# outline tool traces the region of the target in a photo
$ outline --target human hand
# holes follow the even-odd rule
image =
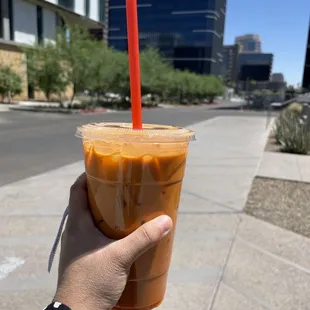
[[[88,204],[86,176],[83,173],[77,180],[71,188],[69,203],[69,214],[67,223],[62,238],[57,290],[54,301],[62,303],[74,310],[105,310],[113,308],[120,298],[125,287],[130,268],[134,261],[147,250],[160,241],[164,236],[168,234],[172,227],[172,220],[167,216],[161,216],[143,225],[126,238],[117,241],[109,239],[102,234],[94,225]]]

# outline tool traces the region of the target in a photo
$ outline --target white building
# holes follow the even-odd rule
[[[28,98],[27,70],[25,66],[24,55],[21,47],[25,45],[43,42],[49,40],[53,40],[56,34],[57,28],[66,25],[70,26],[77,25],[90,30],[105,39],[104,25],[107,14],[107,4],[105,0],[8,0],[0,0],[0,62],[11,66],[23,77],[24,87],[23,95],[19,96],[23,99]]]

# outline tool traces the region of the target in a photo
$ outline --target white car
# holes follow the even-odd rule
[[[284,104],[280,102],[273,102],[275,103],[271,103],[270,106],[275,108],[279,108],[283,106]]]

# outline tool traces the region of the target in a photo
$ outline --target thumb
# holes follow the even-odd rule
[[[120,262],[125,268],[129,268],[139,256],[140,256],[146,251],[154,246],[163,238],[169,233],[173,225],[172,221],[170,217],[165,215],[162,215],[144,224],[131,234],[123,239],[120,240],[115,243],[116,249],[116,255],[120,258]]]

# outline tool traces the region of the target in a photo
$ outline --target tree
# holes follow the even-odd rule
[[[258,108],[261,109],[267,107],[272,100],[273,96],[273,92],[272,91],[267,89],[262,89],[264,90],[256,90],[252,92],[253,106],[254,108]]]
[[[92,94],[97,95],[103,94],[109,91],[111,82],[111,75],[113,75],[115,67],[113,51],[106,46],[103,41],[98,41],[92,52],[93,57],[88,64],[91,75],[89,80],[87,84],[88,89]]]
[[[130,107],[130,101],[127,100],[128,97],[130,97],[130,84],[129,73],[128,56],[126,53],[114,51],[112,55],[111,62],[111,68],[113,68],[112,72],[110,72],[110,82],[109,86],[111,91],[118,94],[122,97],[122,101],[124,105]]]
[[[224,86],[222,81],[218,78],[215,76],[211,75],[205,77],[205,88],[206,86],[205,94],[208,99],[211,104],[217,96],[220,96],[224,94]]]
[[[171,66],[161,56],[158,50],[152,48],[148,48],[141,53],[141,71],[142,93],[146,94],[150,93],[155,94],[162,96],[166,93],[169,86],[167,83],[169,79],[166,74],[171,72]]]
[[[93,57],[95,57],[93,51],[99,51],[96,49],[98,42],[93,40],[88,32],[78,27],[73,27],[75,28],[66,29],[66,31],[60,31],[57,35],[56,44],[60,52],[60,56],[65,67],[68,82],[73,86],[73,94],[71,98],[72,102],[77,93],[88,89],[93,78],[93,73],[92,68],[89,64],[93,62]]]
[[[193,97],[194,82],[193,81],[193,73],[192,73],[188,71],[179,71],[176,75],[177,81],[179,88],[179,103],[187,103],[187,101],[192,101]]]
[[[286,93],[287,99],[290,99],[295,97],[296,95],[296,90],[294,86],[293,85],[289,85],[286,89]]]
[[[127,53],[116,51],[106,46],[104,42],[93,40],[87,32],[76,27],[58,33],[55,44],[40,45],[36,46],[28,52],[28,72],[30,83],[44,91],[48,99],[51,94],[60,92],[68,85],[72,85],[73,89],[72,102],[77,93],[88,90],[92,97],[97,99],[108,92],[117,93],[120,97],[124,107],[130,107],[130,88],[128,58]],[[224,88],[222,80],[213,76],[206,76],[187,71],[175,70],[167,60],[163,58],[155,48],[149,48],[141,52],[141,84],[142,94],[149,94],[156,95],[164,101],[188,103],[198,103],[207,98],[212,102],[215,97],[223,94]]]
[[[127,99],[130,95],[129,72],[128,67],[128,58],[127,53],[117,52],[112,49],[107,47],[103,42],[97,44],[97,47],[93,51],[93,57],[88,66],[90,67],[91,73],[88,85],[88,90],[97,98],[101,95],[103,95],[108,92],[117,93],[121,98],[121,104],[126,108],[130,108],[130,101]]]
[[[52,43],[48,43],[44,45],[37,45],[32,47],[27,50],[27,63],[28,75],[29,83],[44,93],[47,100],[49,101],[52,94],[59,94],[65,90],[68,84],[67,71],[64,66],[61,60],[60,53],[58,46]]]
[[[21,93],[22,91],[22,80],[20,76],[8,66],[2,65],[1,63],[0,68],[0,94],[3,100],[6,96],[7,97],[9,101],[10,104],[12,100],[12,97]]]
[[[165,72],[162,77],[163,81],[165,85],[162,89],[160,94],[161,98],[165,103],[165,101],[176,102],[182,102],[182,87],[181,82],[182,76],[182,72],[178,70],[173,70],[175,69],[171,68]]]

